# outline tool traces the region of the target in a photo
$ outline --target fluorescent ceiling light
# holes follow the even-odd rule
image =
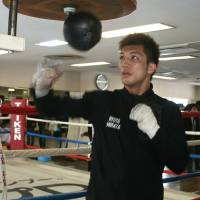
[[[0,55],[8,54],[9,52],[10,51],[2,50],[0,48]]]
[[[173,77],[169,77],[163,76],[153,75],[153,78],[160,79],[171,80],[175,80],[177,78]]]
[[[13,88],[8,88],[9,93],[10,92],[14,92],[16,90]]]
[[[178,56],[176,57],[169,57],[159,58],[160,61],[166,61],[175,60],[188,59],[197,58],[193,56]]]
[[[191,85],[195,85],[200,86],[200,82],[190,82]]]
[[[111,64],[107,62],[90,62],[92,63],[87,63],[73,64],[70,66],[75,67],[79,67],[92,66],[104,65]]]
[[[51,47],[64,45],[69,44],[67,42],[58,40],[53,40],[44,42],[42,42],[34,45],[43,46]]]
[[[167,25],[166,25],[159,23],[156,23],[152,24],[144,25],[140,26],[132,27],[121,29],[110,31],[103,32],[102,35],[103,38],[110,38],[123,36],[134,33],[143,33],[157,31],[169,29],[174,28],[174,27]]]
[[[160,50],[161,54],[161,56],[168,56],[176,54],[188,54],[196,52],[200,52],[199,51],[198,49],[190,48],[173,48],[175,49],[171,48],[173,49],[162,49]]]

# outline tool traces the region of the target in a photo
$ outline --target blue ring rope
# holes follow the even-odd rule
[[[69,193],[61,194],[50,195],[44,196],[35,197],[25,198],[20,198],[20,200],[59,200],[74,199],[84,197],[86,196],[86,190],[84,190],[82,191]]]
[[[195,173],[191,173],[184,175],[177,176],[173,177],[165,178],[163,179],[163,183],[174,182],[174,181],[178,181],[190,178],[200,176],[200,172],[193,172]]]
[[[83,197],[86,195],[86,190],[79,192],[74,192],[70,193],[62,194],[51,195],[27,198],[21,198],[21,200],[65,200],[71,198],[69,199],[74,199],[78,198]],[[75,140],[71,140],[50,136],[38,134],[37,133],[27,132],[27,135],[43,138],[49,139],[53,139],[58,141],[69,142],[73,143],[86,144],[88,145],[88,142],[86,142]],[[200,176],[200,172],[195,172],[193,173],[192,173],[185,175],[178,176],[165,178],[163,179],[163,183],[167,183],[171,182],[178,181],[194,177]],[[190,157],[192,159],[200,159],[200,155],[195,154],[191,154]]]
[[[10,128],[0,128],[0,134],[9,133],[10,133]]]
[[[61,194],[51,195],[35,197],[25,198],[20,198],[20,200],[61,200],[74,199],[82,197],[85,197],[86,195],[87,190],[83,190],[83,191],[69,193]],[[163,179],[163,183],[174,182],[174,181],[178,181],[194,177],[199,176],[200,176],[200,172],[194,172],[196,173],[192,173],[185,175],[178,176],[166,178]]]
[[[190,154],[190,158],[193,159],[200,159],[200,155],[196,154]]]
[[[72,140],[66,139],[60,137],[56,137],[44,135],[31,132],[27,132],[26,134],[30,136],[41,137],[39,138],[53,139],[58,141],[67,142],[79,144],[84,144],[88,145],[90,143],[88,142],[76,140]],[[10,128],[0,128],[0,134],[3,134],[10,133]]]
[[[83,144],[87,145],[90,143],[88,142],[77,140],[72,140],[66,139],[59,137],[50,136],[46,135],[43,135],[31,132],[27,132],[26,134],[30,136],[32,136],[42,138],[55,140],[65,142],[74,143],[79,144]]]

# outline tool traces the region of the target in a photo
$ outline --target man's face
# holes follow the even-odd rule
[[[156,68],[156,65],[152,63],[147,63],[147,58],[144,52],[143,47],[142,45],[130,45],[122,48],[120,55],[119,67],[121,74],[121,78],[123,83],[125,87],[129,87],[142,86],[145,81],[149,81],[150,83],[151,76],[154,72]]]

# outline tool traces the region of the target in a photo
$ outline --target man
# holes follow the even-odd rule
[[[180,112],[176,104],[160,97],[155,94],[152,89],[151,79],[157,68],[159,56],[159,47],[150,36],[143,34],[133,34],[124,38],[120,43],[120,58],[119,67],[124,88],[119,90],[109,91],[98,91],[88,92],[80,99],[64,98],[53,95],[53,91],[50,90],[51,85],[61,74],[58,66],[55,66],[53,71],[44,70],[38,73],[35,83],[35,99],[38,110],[42,113],[49,116],[60,116],[68,114],[71,117],[82,117],[91,121],[94,127],[94,133],[92,148],[92,155],[93,159],[92,164],[91,175],[86,200],[130,200],[130,198],[136,200],[163,200],[163,194],[162,173],[165,165],[178,174],[185,169],[188,158],[188,154],[183,124]]]

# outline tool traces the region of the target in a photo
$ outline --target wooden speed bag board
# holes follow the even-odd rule
[[[64,12],[64,7],[71,5],[76,7],[77,11],[81,11],[88,12],[94,15],[100,19],[101,20],[105,20],[112,19],[124,16],[129,14],[135,10],[136,8],[136,0],[18,0],[18,12],[22,14],[34,17],[48,19],[56,20],[60,20],[64,21],[66,17],[66,16]],[[3,4],[7,7],[9,8],[10,2],[10,0],[3,0]]]

